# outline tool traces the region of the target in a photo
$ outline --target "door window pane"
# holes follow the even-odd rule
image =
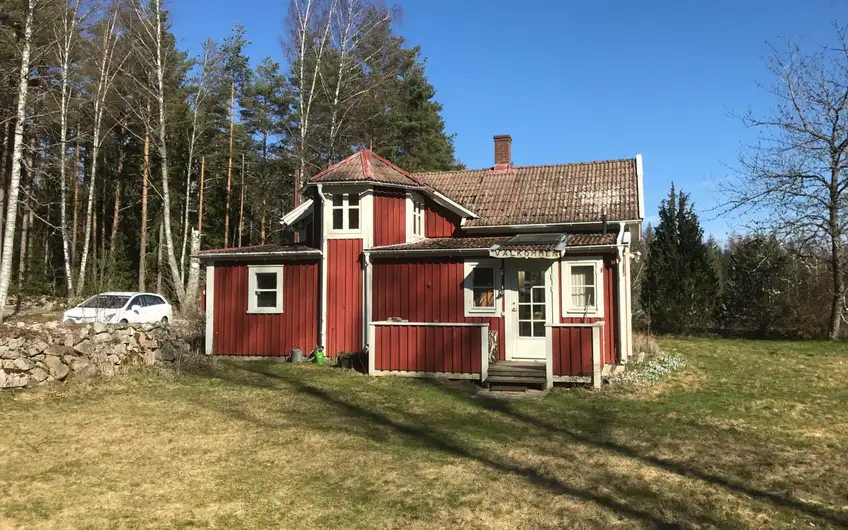
[[[519,322],[519,337],[533,337],[532,331],[532,327],[531,322]]]
[[[333,209],[332,215],[333,217],[333,229],[338,230],[343,230],[343,216],[344,212],[343,209]]]
[[[348,211],[349,219],[349,224],[348,228],[352,230],[359,229],[359,208],[355,209],[351,209]]]

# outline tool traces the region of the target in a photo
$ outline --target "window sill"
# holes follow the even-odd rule
[[[565,311],[565,313],[561,316],[569,318],[603,318],[603,312],[596,310],[578,310],[570,309]]]
[[[464,309],[464,316],[471,318],[477,317],[482,318],[493,318],[502,316],[500,311],[496,309],[491,310],[469,309]]]
[[[284,313],[282,309],[253,309],[247,311],[247,314],[282,314]]]

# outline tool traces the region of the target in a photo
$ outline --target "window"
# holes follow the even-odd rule
[[[360,228],[360,196],[356,193],[348,193],[342,194],[332,194],[331,204],[332,216],[332,229],[335,231],[358,231]]]
[[[143,306],[148,307],[156,306],[157,305],[161,305],[165,303],[160,297],[152,295],[144,295],[141,297],[143,300]]]
[[[282,297],[283,265],[269,265],[265,266],[248,266],[249,283],[248,291],[248,313],[271,314],[278,314],[283,312]]]
[[[601,317],[603,312],[601,296],[602,292],[602,277],[603,265],[601,261],[576,261],[572,262],[564,262],[563,272],[565,277],[563,297],[566,313]]]
[[[499,298],[501,290],[500,286],[501,278],[500,266],[496,260],[486,260],[478,262],[466,262],[464,287],[465,297],[464,316],[495,316],[499,314],[497,299]]]
[[[414,200],[412,202],[412,234],[414,238],[424,238],[424,204],[418,201]]]
[[[545,327],[547,320],[545,284],[545,272],[537,270],[517,270],[518,313],[519,337],[545,337],[546,332]]]

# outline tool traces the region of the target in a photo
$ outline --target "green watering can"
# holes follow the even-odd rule
[[[315,352],[315,359],[317,364],[320,365],[324,365],[325,361],[325,356],[324,351],[322,347],[318,347]]]

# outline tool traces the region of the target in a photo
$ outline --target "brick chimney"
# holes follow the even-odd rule
[[[494,170],[498,171],[506,170],[511,167],[511,144],[512,140],[510,135],[496,135],[494,138]]]

